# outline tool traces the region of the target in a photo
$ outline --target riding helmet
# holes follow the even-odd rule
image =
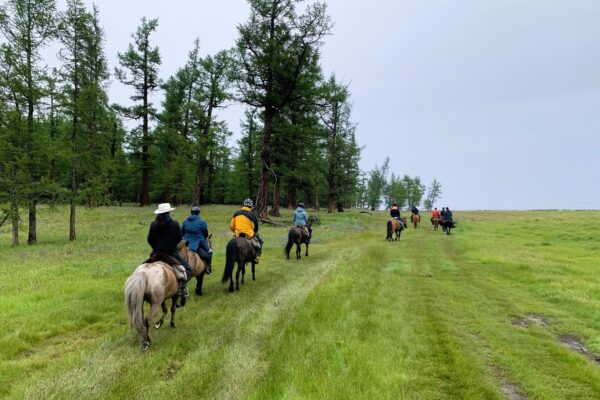
[[[201,210],[200,207],[196,206],[193,206],[191,209],[191,213],[197,215],[199,214]]]
[[[243,201],[243,206],[251,208],[253,208],[254,204],[252,199],[248,198]]]

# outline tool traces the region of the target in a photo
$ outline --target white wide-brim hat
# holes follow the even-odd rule
[[[161,214],[170,212],[175,210],[175,208],[172,208],[170,204],[171,203],[163,203],[159,204],[157,209],[153,212],[156,214]]]

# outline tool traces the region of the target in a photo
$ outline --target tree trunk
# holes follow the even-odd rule
[[[149,130],[148,101],[149,89],[148,83],[147,46],[144,51],[144,75],[143,98],[143,115],[142,138],[142,183],[140,201],[140,206],[150,206],[149,187],[149,164],[148,166],[149,154],[148,136]]]
[[[261,172],[259,182],[259,188],[257,202],[255,211],[260,219],[268,220],[267,206],[268,186],[270,159],[270,149],[273,121],[275,114],[275,109],[266,106],[264,116],[264,124],[263,147],[261,153]]]
[[[18,246],[19,244],[19,209],[16,200],[11,201],[11,211],[12,233],[12,246]]]
[[[198,162],[195,187],[194,193],[192,199],[192,205],[199,205],[204,203],[204,193],[203,195],[204,180],[206,168],[206,161],[201,157]]]
[[[333,213],[335,206],[336,206],[335,201],[335,191],[334,193],[335,188],[334,184],[333,179],[328,179],[329,183],[328,184],[328,213]]]
[[[37,201],[33,200],[29,208],[29,227],[28,244],[32,245],[37,243],[37,215],[36,211]]]
[[[27,100],[28,106],[27,129],[27,153],[29,165],[30,178],[34,181],[36,173],[33,166],[33,133],[34,129],[33,125],[34,121],[34,110],[33,87],[33,77],[32,72],[33,66],[33,60],[31,50],[31,38],[28,43],[27,54]],[[36,208],[37,202],[35,198],[35,194],[32,194],[30,199],[31,201],[29,208],[29,223],[28,244],[31,245],[37,244],[37,219]]]
[[[74,199],[71,199],[70,204],[70,224],[69,241],[72,241],[76,240],[76,205]]]
[[[270,212],[270,215],[274,216],[279,217],[281,216],[280,211],[280,197],[281,183],[281,179],[276,179],[276,180],[274,188],[272,208]]]
[[[297,203],[297,191],[296,187],[292,187],[288,189],[287,198],[287,204],[289,209],[293,209],[296,207]]]
[[[253,117],[250,120],[250,124],[248,132],[248,157],[247,164],[246,168],[247,168],[246,174],[247,178],[248,198],[254,198],[253,186],[254,182],[253,176],[254,162],[253,164],[254,158],[253,139],[252,135],[254,127],[253,124],[254,120]]]

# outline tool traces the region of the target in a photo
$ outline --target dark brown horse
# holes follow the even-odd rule
[[[179,283],[172,268],[167,261],[170,257],[157,255],[138,266],[134,272],[127,280],[125,284],[124,294],[129,320],[135,328],[142,340],[142,350],[147,350],[151,341],[149,335],[150,324],[161,306],[163,313],[161,317],[154,325],[157,329],[161,327],[168,312],[166,301],[172,298],[171,309],[171,318],[170,323],[171,327],[175,327],[175,315],[179,293]],[[197,254],[188,249],[185,241],[181,241],[178,246],[178,250],[192,269],[192,276],[204,274],[206,266]],[[151,305],[148,315],[144,317],[144,301]],[[161,260],[162,256],[166,260]]]
[[[308,233],[303,227],[297,226],[291,228],[288,233],[288,241],[285,248],[285,252],[288,260],[289,259],[290,251],[294,244],[296,245],[296,259],[301,259],[301,245],[303,242],[306,246],[305,256],[308,256],[308,249],[312,230],[309,224],[308,227]]]
[[[386,240],[390,241],[394,240],[396,241],[400,240],[401,232],[407,224],[406,218],[401,218],[404,225],[394,218],[387,221],[387,231]],[[395,234],[395,237],[392,235]]]
[[[441,224],[443,231],[444,232],[448,235],[450,235],[450,232],[452,228],[455,228],[455,223],[450,219],[443,219],[440,224]]]
[[[418,224],[420,221],[420,215],[418,214],[412,214],[411,217],[411,221],[413,224],[415,229],[417,228]]]
[[[255,280],[255,268],[256,250],[250,240],[242,237],[236,237],[229,241],[226,248],[226,260],[222,282],[223,283],[230,281],[229,292],[234,292],[233,279],[233,271],[236,261],[238,266],[236,273],[236,284],[235,289],[239,291],[239,282],[240,272],[242,275],[242,284],[244,284],[245,266],[247,262],[252,262],[252,279]]]

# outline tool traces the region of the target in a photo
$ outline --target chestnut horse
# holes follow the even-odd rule
[[[386,240],[390,241],[394,240],[396,241],[400,240],[401,232],[403,230],[407,223],[405,218],[401,218],[404,224],[404,227],[397,219],[393,218],[391,218],[391,219],[387,221],[387,231]],[[395,236],[393,239],[393,234],[395,234]]]
[[[440,222],[440,218],[438,217],[432,217],[432,222],[434,231],[438,230],[438,229]]]
[[[411,217],[411,221],[413,224],[415,229],[416,229],[418,224],[420,221],[420,215],[418,214],[412,214]]]
[[[124,295],[129,319],[142,340],[142,350],[147,350],[150,344],[149,330],[151,322],[157,313],[160,305],[163,312],[162,316],[154,325],[157,329],[161,327],[168,312],[166,301],[172,298],[171,309],[171,318],[170,323],[171,327],[175,327],[175,315],[179,293],[179,283],[171,267],[164,261],[156,261],[162,256],[156,256],[139,266],[127,280],[125,284]],[[206,268],[205,264],[196,253],[188,249],[185,241],[181,241],[178,246],[178,251],[188,263],[193,272],[189,279],[194,276],[204,275]],[[145,300],[151,305],[148,315],[144,317],[144,304]]]

